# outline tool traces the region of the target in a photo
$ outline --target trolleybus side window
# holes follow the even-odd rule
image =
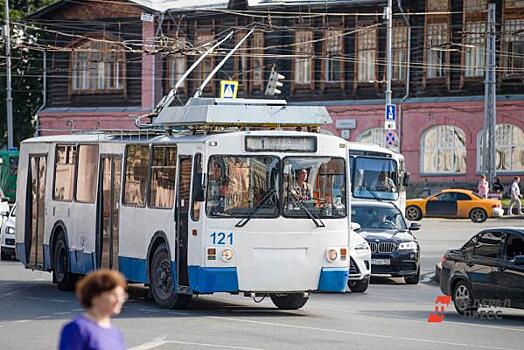
[[[199,221],[200,217],[201,203],[199,197],[204,197],[197,192],[202,190],[202,183],[203,179],[202,172],[203,171],[202,166],[202,157],[201,153],[197,153],[194,158],[193,186],[192,201],[191,217],[194,222]]]
[[[176,146],[153,146],[150,188],[149,206],[156,208],[172,208],[174,203],[175,189],[177,150]]]
[[[78,163],[76,187],[76,200],[79,202],[90,203],[94,203],[95,200],[96,190],[97,173],[99,156],[98,145],[78,145]]]
[[[131,206],[145,207],[146,199],[146,193],[148,174],[149,150],[149,145],[127,145],[126,154],[125,179],[123,204]]]
[[[284,209],[283,214],[287,217],[298,217],[302,218],[307,217],[332,218],[340,218],[346,216],[346,191],[345,187],[346,181],[345,161],[341,158],[319,157],[287,157],[283,159],[284,182]]]
[[[280,160],[273,156],[211,156],[208,165],[207,200],[206,211],[208,216],[213,217],[276,217],[279,213],[279,204]]]
[[[71,201],[73,198],[74,179],[75,173],[76,149],[76,145],[57,145],[56,150],[54,174],[54,186],[53,199],[63,201]]]

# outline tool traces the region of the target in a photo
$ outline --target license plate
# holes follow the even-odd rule
[[[390,265],[390,259],[371,259],[372,266],[373,265]]]

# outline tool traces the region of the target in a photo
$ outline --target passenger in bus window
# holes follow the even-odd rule
[[[111,324],[111,317],[119,314],[123,305],[128,297],[126,290],[127,285],[123,276],[117,271],[105,269],[101,269],[91,273],[78,282],[76,292],[78,299],[82,306],[86,309],[85,313],[77,317],[63,328],[61,334],[59,348],[61,350],[82,349],[105,350],[119,350],[127,348],[120,330]]]

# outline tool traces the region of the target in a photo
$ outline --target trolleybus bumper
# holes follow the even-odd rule
[[[347,268],[322,268],[319,283],[318,290],[325,292],[345,292],[348,279],[349,273]]]

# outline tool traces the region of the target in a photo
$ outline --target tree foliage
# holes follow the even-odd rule
[[[9,0],[11,26],[12,86],[14,134],[15,146],[19,145],[20,141],[33,135],[33,119],[38,109],[42,105],[43,73],[43,52],[28,48],[25,42],[38,39],[38,33],[31,30],[20,24],[26,16],[40,8],[54,2],[54,0]],[[0,40],[0,143],[3,148],[7,145],[7,137],[6,122],[7,118],[6,105],[6,74],[5,37]],[[0,16],[2,25],[5,25],[5,0],[0,0]]]

